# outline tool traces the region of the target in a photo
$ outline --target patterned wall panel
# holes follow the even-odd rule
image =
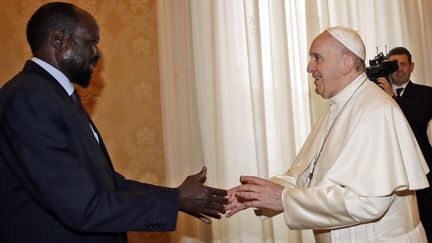
[[[129,178],[162,185],[164,184],[164,166],[159,79],[156,12],[156,0],[75,0],[70,2],[90,12],[96,19],[100,25],[101,37],[99,47],[103,56],[94,73],[91,85],[86,89],[79,89],[83,102],[102,134],[117,170]],[[0,57],[0,86],[8,80],[21,69],[25,61],[31,57],[31,53],[25,38],[25,29],[26,23],[33,12],[44,3],[49,1],[35,0],[0,0]],[[162,233],[136,233],[129,233],[130,242],[134,243],[145,242],[167,242],[167,235]]]

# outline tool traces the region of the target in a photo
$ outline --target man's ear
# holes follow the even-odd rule
[[[57,50],[62,52],[64,49],[66,38],[64,32],[60,31],[52,31],[50,37],[51,46],[52,46]]]

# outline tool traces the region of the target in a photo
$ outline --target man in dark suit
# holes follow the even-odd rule
[[[427,127],[432,118],[432,87],[416,84],[410,81],[410,76],[414,68],[414,64],[410,53],[405,47],[396,47],[388,52],[388,59],[397,61],[399,66],[398,70],[391,74],[390,79],[391,83],[387,82],[385,78],[378,78],[379,85],[385,90],[387,94],[393,97],[400,107],[408,121],[423,154],[428,164],[429,168],[432,168],[432,148],[427,135]],[[429,242],[432,242],[432,189],[431,187],[417,191],[417,196],[421,220],[425,228]],[[427,176],[430,185],[432,185],[432,177],[430,172]]]
[[[72,82],[84,87],[88,85],[94,68],[100,56],[97,46],[99,39],[99,28],[94,18],[85,11],[67,3],[49,3],[38,9],[29,20],[27,27],[27,38],[34,57],[26,63],[22,71],[0,89],[0,243],[84,243],[89,242],[118,243],[127,241],[125,231],[166,231],[175,230],[178,211],[183,211],[207,223],[211,222],[207,216],[219,219],[224,210],[226,191],[205,186],[206,168],[197,174],[190,176],[177,188],[169,188],[127,180],[114,170],[101,136],[96,127],[83,109],[75,92]]]

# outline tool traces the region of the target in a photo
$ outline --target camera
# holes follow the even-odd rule
[[[366,67],[366,74],[369,79],[374,82],[377,83],[377,78],[381,77],[385,77],[389,81],[388,76],[394,72],[398,70],[398,63],[396,60],[392,61],[388,60],[386,56],[381,52],[376,56],[373,59],[369,60],[370,67]]]

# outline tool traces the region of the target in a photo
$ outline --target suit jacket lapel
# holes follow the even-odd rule
[[[405,88],[403,92],[403,95],[399,98],[404,99],[409,99],[414,95],[415,95],[414,89],[415,90],[414,84],[410,81],[408,81],[407,86],[406,84]]]
[[[64,104],[66,114],[70,116],[70,121],[75,122],[78,134],[80,134],[81,140],[92,163],[92,167],[96,170],[95,174],[102,180],[104,185],[113,188],[117,188],[117,186],[114,177],[114,170],[108,153],[103,142],[102,137],[88,115],[88,121],[77,110],[71,98],[64,89],[53,76],[52,76],[45,70],[37,64],[31,61],[27,61],[23,69],[23,72],[30,72],[35,73],[39,76],[51,86]],[[97,133],[99,138],[100,146],[91,130],[90,123]],[[101,173],[105,171],[107,173]]]
[[[98,147],[100,148],[103,153],[105,157],[105,159],[109,162],[107,163],[109,166],[110,170],[114,172],[114,168],[112,164],[112,162],[109,155],[108,150],[107,150],[102,137],[96,126],[93,122],[91,118],[89,116],[89,121],[91,125],[96,133],[99,139]],[[117,188],[117,184],[114,178],[113,177],[114,183],[116,186]]]

